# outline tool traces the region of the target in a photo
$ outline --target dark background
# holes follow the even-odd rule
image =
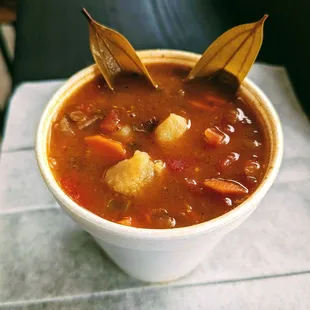
[[[15,60],[13,68],[13,80],[15,85],[23,81],[62,78],[68,77],[81,68],[93,62],[89,51],[87,22],[79,10],[85,6],[92,16],[100,22],[117,30],[127,37],[135,49],[160,48],[166,48],[187,50],[202,53],[214,39],[228,29],[238,24],[257,21],[262,17],[264,13],[268,13],[269,17],[265,24],[265,35],[263,47],[257,60],[272,64],[285,65],[287,69],[299,98],[305,110],[310,114],[308,85],[310,81],[309,77],[310,33],[308,23],[310,11],[310,1],[306,0],[285,1],[273,0],[248,1],[239,0],[113,0],[24,0],[18,2],[16,33],[16,47]]]

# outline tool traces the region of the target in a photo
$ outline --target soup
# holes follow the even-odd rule
[[[48,154],[49,163],[55,178],[65,193],[80,206],[110,221],[129,226],[158,229],[188,226],[204,222],[224,214],[237,206],[253,193],[261,181],[266,170],[269,153],[264,131],[254,112],[244,98],[238,93],[233,95],[206,78],[188,83],[183,81],[191,69],[180,65],[159,63],[146,66],[159,85],[159,90],[154,90],[143,77],[136,75],[118,76],[115,92],[109,90],[102,77],[98,76],[85,84],[69,97],[61,108],[52,126]]]

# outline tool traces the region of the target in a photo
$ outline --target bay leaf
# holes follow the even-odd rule
[[[115,77],[122,72],[135,73],[145,76],[156,89],[158,87],[156,83],[152,78],[134,49],[127,39],[117,32],[96,22],[90,15],[85,8],[82,11],[89,23],[90,48],[93,57],[110,89],[114,91],[114,85]]]
[[[254,62],[260,50],[263,39],[263,27],[268,15],[264,15],[262,19],[255,23],[246,24],[240,25],[229,30],[214,41],[204,53],[187,77],[186,80],[192,80],[198,77],[206,76],[207,77],[216,77],[221,81],[234,87],[238,88],[248,73]]]

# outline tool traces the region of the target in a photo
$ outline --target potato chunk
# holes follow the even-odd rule
[[[178,115],[172,113],[167,119],[166,119],[156,128],[155,133],[156,140],[160,143],[163,144],[171,142],[174,142],[178,139],[189,129],[189,125],[186,119]]]
[[[165,164],[162,160],[157,160],[155,161],[154,162],[154,166],[155,174],[157,175],[161,174],[163,170],[164,170],[166,165]]]
[[[135,155],[129,159],[124,160],[113,166],[106,172],[105,179],[106,183],[113,189],[117,192],[127,195],[135,195],[139,191],[147,184],[153,180],[154,175],[158,173],[160,169],[156,166],[157,164],[152,161],[148,154],[144,152],[137,151],[133,154]]]

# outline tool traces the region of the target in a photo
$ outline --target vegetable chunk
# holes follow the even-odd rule
[[[174,142],[182,136],[189,128],[190,127],[186,119],[178,115],[172,113],[172,114],[159,125],[155,131],[155,136],[157,141],[161,144],[170,143],[170,142]]]
[[[124,160],[107,170],[105,177],[105,180],[108,185],[117,192],[121,193],[125,195],[134,195],[142,189],[146,184],[150,183],[153,180],[155,173],[163,171],[157,168],[158,163],[154,163],[151,159],[148,154],[144,152],[136,151],[131,159]]]
[[[134,134],[130,126],[126,125],[124,126],[123,126],[117,131],[112,134],[112,137],[115,138],[115,139],[125,143],[129,143],[133,141],[134,139]]]
[[[118,130],[120,129],[120,124],[119,126],[120,120],[117,110],[111,110],[110,112],[101,123],[100,126],[101,129],[103,133],[107,134]]]
[[[230,139],[230,138],[227,134],[223,132],[216,126],[213,128],[207,128],[204,133],[204,138],[208,145],[216,147],[220,146],[222,144],[224,145],[229,143]]]
[[[109,160],[115,163],[120,161],[126,158],[126,151],[122,144],[119,142],[108,138],[101,135],[95,135],[93,136],[89,136],[84,138],[87,145],[94,151],[98,154],[99,154],[104,158]]]
[[[240,183],[236,181],[232,180],[218,179],[214,178],[212,179],[206,179],[204,182],[204,186],[217,192],[223,194],[244,194],[248,193],[248,189]]]

